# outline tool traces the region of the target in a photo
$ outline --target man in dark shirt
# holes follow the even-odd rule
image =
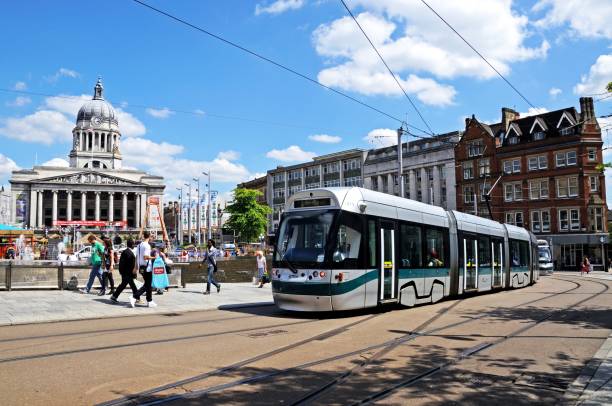
[[[119,261],[119,269],[122,279],[121,284],[119,285],[110,299],[114,302],[118,301],[117,299],[126,286],[129,284],[133,295],[136,294],[137,290],[134,280],[136,269],[136,257],[133,251],[134,245],[134,241],[131,239],[127,239],[127,247],[121,254]]]

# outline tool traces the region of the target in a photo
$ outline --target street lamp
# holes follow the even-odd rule
[[[182,188],[176,188],[177,191],[179,191],[179,205],[178,224],[176,228],[175,229],[177,241],[177,245],[182,245],[183,241],[182,222],[182,213],[183,209],[182,202]],[[175,215],[176,217],[176,212]]]
[[[402,198],[406,198],[404,188],[405,187],[403,177],[403,162],[402,145],[401,138],[404,132],[403,127],[400,127],[397,131],[397,138],[398,136],[397,145],[397,149],[398,169],[398,173],[399,191]]]
[[[193,178],[193,181],[197,182],[197,195],[196,216],[196,223],[197,235],[196,240],[198,245],[201,245],[201,220],[200,207],[201,203],[200,200],[200,179],[198,178]]]
[[[186,183],[183,185],[188,187],[188,243],[190,244],[192,243],[191,232],[192,227],[191,210],[191,186],[190,182],[189,184]]]
[[[210,170],[209,168],[208,172],[203,172],[201,173],[208,177],[207,190],[208,194],[207,211],[206,222],[207,228],[208,240],[212,239],[211,224],[210,225],[211,215],[211,189]]]

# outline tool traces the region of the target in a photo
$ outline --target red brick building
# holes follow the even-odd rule
[[[583,256],[588,256],[596,266],[603,264],[602,251],[608,240],[606,219],[607,213],[604,174],[598,165],[602,163],[602,141],[600,128],[596,119],[592,98],[580,98],[580,113],[573,107],[521,118],[517,112],[503,107],[501,123],[489,125],[479,122],[474,116],[466,121],[465,133],[455,148],[457,210],[488,217],[489,213],[483,194],[493,188],[490,194],[491,213],[494,220],[527,228],[551,244],[555,261],[559,269],[576,269]]]

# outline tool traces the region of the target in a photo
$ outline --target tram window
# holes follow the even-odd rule
[[[510,250],[511,266],[515,267],[522,266],[528,266],[529,262],[529,245],[527,242],[514,240],[510,242]]]
[[[529,249],[529,243],[522,240],[519,244],[520,250],[520,254],[521,266],[528,266],[529,264],[529,256],[530,258]]]
[[[422,244],[421,231],[420,227],[402,224],[400,228],[400,263],[402,267],[416,268],[422,266]]]
[[[441,230],[433,229],[426,229],[427,252],[427,267],[442,267],[446,264],[445,252],[444,235]]]
[[[376,267],[376,222],[373,220],[368,220],[368,238],[369,260],[369,267]]]
[[[490,241],[488,237],[480,236],[478,239],[478,260],[479,266],[487,267],[491,266],[491,248]]]
[[[359,255],[361,251],[361,241],[362,233],[361,218],[347,213],[342,213],[340,217],[340,223],[338,227],[336,242],[336,246],[333,253],[333,262],[338,263],[343,263],[346,265],[359,266]]]

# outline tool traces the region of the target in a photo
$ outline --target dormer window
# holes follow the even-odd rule
[[[573,135],[575,131],[575,127],[566,127],[568,128],[563,128],[560,130],[560,134],[563,136]]]
[[[518,137],[514,136],[510,136],[512,137],[508,138],[508,144],[513,145],[518,144],[518,139],[519,141]]]
[[[533,140],[536,141],[542,140],[545,139],[546,135],[545,132],[541,131],[536,131],[538,132],[533,133]]]

